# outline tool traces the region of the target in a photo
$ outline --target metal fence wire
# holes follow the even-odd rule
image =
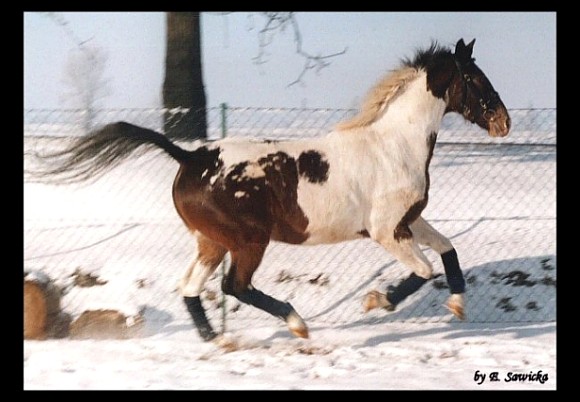
[[[491,139],[485,131],[452,114],[444,118],[430,167],[431,182],[429,203],[422,216],[452,240],[467,280],[467,322],[523,322],[556,321],[556,109],[524,109],[510,111],[513,127],[507,138]],[[195,242],[178,217],[171,198],[171,185],[178,168],[176,163],[160,153],[151,152],[129,160],[93,183],[79,185],[59,186],[31,182],[24,176],[24,269],[41,269],[65,286],[80,272],[89,272],[108,283],[90,295],[90,301],[110,305],[137,304],[142,306],[147,321],[166,323],[175,320],[189,320],[177,289],[177,283],[195,255]],[[411,272],[371,240],[357,240],[334,245],[294,246],[272,242],[254,278],[255,287],[282,300],[288,300],[305,319],[346,327],[356,322],[380,323],[394,321],[417,322],[442,322],[454,319],[443,307],[448,292],[440,257],[430,250],[425,252],[434,265],[435,277],[390,313],[376,310],[363,315],[361,301],[369,290],[395,285]],[[355,110],[251,108],[224,107],[208,109],[208,134],[211,140],[226,136],[292,139],[321,136],[331,131],[335,124],[353,115]],[[28,156],[85,133],[86,122],[82,111],[60,110],[24,110],[24,140],[25,170],[33,164]],[[123,120],[162,132],[164,113],[170,112],[177,119],[188,111],[184,109],[119,109],[98,111],[92,126]],[[228,296],[225,305],[228,328],[243,324],[245,319],[275,322],[271,317]],[[221,272],[219,268],[202,295],[211,320],[221,317]],[[63,308],[73,313],[81,311],[85,298],[72,291],[63,298]],[[180,141],[187,148],[191,143]]]

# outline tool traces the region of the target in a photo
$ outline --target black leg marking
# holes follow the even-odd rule
[[[184,296],[184,301],[190,314],[199,333],[199,334],[204,341],[209,341],[215,338],[217,335],[212,328],[207,318],[199,296],[194,297],[190,297]]]
[[[455,248],[441,254],[447,281],[450,289],[451,294],[461,293],[465,293],[465,281],[458,260],[457,254]]]
[[[244,303],[249,304],[266,312],[276,317],[286,320],[289,314],[295,310],[291,305],[292,304],[282,302],[254,288],[250,288],[235,296]]]
[[[423,286],[427,281],[427,279],[420,277],[413,272],[411,275],[399,283],[395,288],[389,289],[386,296],[388,301],[394,306],[396,305]]]

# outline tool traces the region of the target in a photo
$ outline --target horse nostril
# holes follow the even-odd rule
[[[491,109],[489,110],[487,110],[484,114],[484,118],[490,122],[494,122],[496,118],[497,115],[495,111]]]

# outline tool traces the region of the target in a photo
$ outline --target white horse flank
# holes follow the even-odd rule
[[[291,332],[302,337],[309,336],[306,325],[291,305],[265,294],[252,286],[251,280],[271,239],[296,244],[333,243],[367,237],[376,241],[413,272],[390,293],[370,292],[363,302],[366,310],[381,307],[391,310],[406,297],[420,288],[432,276],[432,265],[421,250],[419,245],[427,245],[441,255],[451,294],[447,306],[457,316],[463,319],[465,283],[453,245],[420,216],[427,204],[429,188],[429,165],[442,119],[447,112],[456,112],[487,130],[491,136],[506,136],[511,128],[507,110],[492,85],[471,57],[474,41],[467,45],[460,39],[454,51],[434,44],[385,77],[370,91],[358,115],[338,126],[324,138],[284,142],[230,139],[201,143],[197,149],[187,151],[173,144],[163,134],[125,123],[111,124],[85,138],[81,138],[73,147],[56,155],[63,163],[45,174],[65,175],[74,180],[83,180],[117,163],[140,147],[159,147],[181,164],[172,189],[175,206],[184,223],[198,239],[198,254],[182,279],[180,287],[186,306],[201,337],[209,341],[217,336],[207,319],[200,297],[206,281],[229,251],[232,263],[221,285],[224,292],[286,321]]]

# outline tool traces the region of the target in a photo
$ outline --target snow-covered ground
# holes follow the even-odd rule
[[[431,165],[431,189],[429,205],[423,216],[454,242],[467,279],[468,321],[459,323],[442,306],[448,294],[443,277],[436,278],[399,306],[396,312],[373,311],[364,315],[360,304],[365,292],[395,283],[409,272],[371,241],[354,241],[335,246],[302,247],[272,244],[253,280],[256,287],[278,298],[290,301],[310,326],[310,340],[292,338],[282,323],[262,312],[227,298],[226,336],[236,341],[240,347],[232,353],[199,340],[175,287],[195,253],[195,245],[173,209],[170,190],[177,166],[170,160],[152,153],[127,162],[94,184],[77,187],[62,187],[24,182],[25,269],[45,271],[60,284],[68,285],[76,269],[98,276],[106,285],[80,289],[73,287],[63,299],[63,308],[75,317],[88,308],[116,308],[131,316],[142,311],[146,321],[139,337],[126,340],[70,340],[24,341],[24,388],[29,389],[480,389],[554,389],[556,385],[556,223],[555,148],[490,145],[437,145]],[[216,330],[221,326],[219,271],[209,282],[203,299]],[[428,251],[437,275],[443,273],[439,257]],[[526,375],[521,381],[510,381],[511,373]],[[476,381],[476,374],[486,374],[485,382]],[[498,381],[489,380],[496,372]]]
[[[201,342],[188,322],[177,322],[142,338],[126,340],[67,340],[25,341],[24,346],[24,385],[26,389],[300,389],[489,389],[555,389],[557,385],[555,323],[531,324],[398,323],[357,325],[339,328],[321,324],[311,325],[311,340],[292,338],[284,327],[271,324],[259,326],[252,322],[232,335],[241,345],[240,350],[227,353],[212,344]],[[514,373],[528,375],[527,380],[509,381]],[[476,373],[486,374],[486,381],[476,380]],[[489,380],[495,371],[498,381]]]

